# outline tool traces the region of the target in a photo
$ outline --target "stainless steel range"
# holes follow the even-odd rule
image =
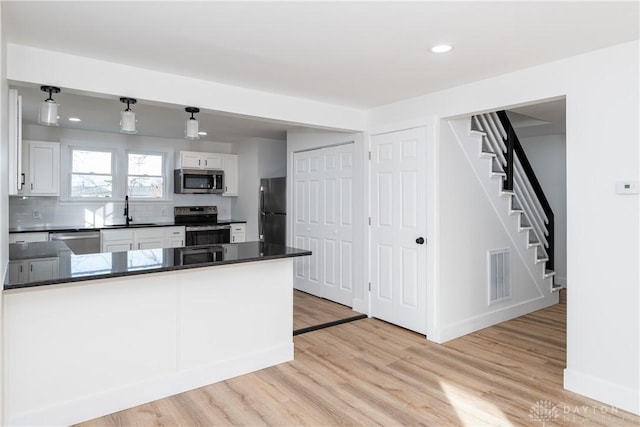
[[[218,214],[217,206],[199,206],[195,207],[174,207],[174,221],[176,225],[185,225],[185,234],[186,246],[209,245],[223,243],[229,243],[230,239],[231,225],[220,225],[217,220]]]

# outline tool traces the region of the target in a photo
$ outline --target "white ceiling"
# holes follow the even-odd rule
[[[176,2],[160,1],[98,2],[90,1],[60,2],[2,1],[4,25],[8,42],[80,55],[250,88],[361,108],[369,108],[639,38],[639,2],[510,1],[374,2]],[[451,53],[439,56],[429,52],[429,46],[443,42],[452,43],[455,47]]]

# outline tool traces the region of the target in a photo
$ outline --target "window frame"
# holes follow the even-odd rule
[[[67,188],[69,201],[111,201],[116,199],[117,197],[119,187],[117,177],[117,159],[116,150],[110,148],[94,147],[86,147],[78,145],[70,145],[68,158],[69,160],[69,168]],[[77,196],[73,194],[73,176],[75,175],[111,176],[112,187],[110,196],[99,197],[95,196],[87,197]],[[73,157],[74,151],[82,151],[104,153],[110,153],[110,174],[94,173],[76,173],[73,169]]]
[[[165,201],[169,200],[168,193],[168,187],[170,183],[170,175],[168,169],[168,157],[167,152],[136,149],[134,150],[126,150],[124,154],[124,170],[123,195],[129,195],[130,199],[140,202],[150,202]],[[129,194],[129,176],[138,177],[162,178],[163,182],[162,196],[152,198],[135,196]],[[161,158],[160,175],[137,175],[129,173],[129,155],[139,155],[156,156]]]

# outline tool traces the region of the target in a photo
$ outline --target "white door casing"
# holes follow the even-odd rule
[[[295,288],[348,306],[353,306],[354,268],[353,219],[353,176],[354,156],[353,143],[295,153],[294,157],[293,222],[293,243],[295,247],[304,248],[312,251],[312,256],[296,259],[294,278]]]
[[[427,247],[427,236],[426,127],[411,129],[371,136],[370,187],[370,211],[371,215],[370,244],[371,316],[378,318],[426,335]],[[416,243],[419,238],[425,239],[423,244]]]

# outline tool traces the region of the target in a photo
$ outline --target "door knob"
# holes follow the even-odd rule
[[[416,243],[420,245],[424,244],[425,243],[425,239],[422,237],[420,237],[416,239]]]

